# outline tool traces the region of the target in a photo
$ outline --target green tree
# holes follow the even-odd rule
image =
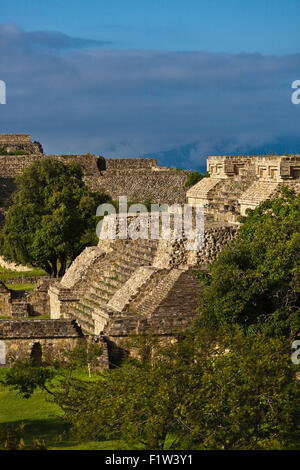
[[[86,388],[77,388],[75,408],[67,415],[76,431],[77,437],[99,440],[116,438],[125,440],[129,446],[139,443],[148,449],[178,448],[183,449],[277,449],[296,448],[299,444],[300,431],[299,424],[300,396],[295,377],[297,367],[292,364],[289,345],[286,340],[275,338],[267,342],[261,337],[252,338],[245,336],[241,331],[216,336],[214,332],[197,328],[193,334],[180,339],[177,344],[157,349],[150,360],[128,362],[125,367],[107,373],[105,377]]]
[[[102,346],[97,343],[88,341],[65,353],[63,361],[53,360],[47,358],[38,365],[35,363],[34,359],[28,359],[16,361],[14,365],[7,372],[4,378],[1,382],[15,390],[24,398],[29,399],[38,388],[46,392],[61,405],[60,401],[61,391],[63,389],[63,395],[67,395],[67,391],[71,389],[70,385],[78,373],[89,372],[90,377],[90,370],[97,371],[99,364],[99,359],[102,354]]]
[[[72,424],[76,438],[97,440],[118,439],[124,440],[131,447],[138,445],[148,449],[164,449],[169,435],[170,441],[167,448],[176,446],[177,439],[176,431],[178,424],[174,418],[174,409],[186,386],[183,382],[182,370],[180,369],[175,372],[173,367],[168,368],[166,362],[157,358],[153,364],[148,361],[132,361],[118,369],[104,373],[100,381],[94,383],[87,387],[77,386],[70,402],[66,403],[65,396],[61,396],[65,405],[70,406],[66,416]]]
[[[66,165],[54,159],[45,158],[35,162],[16,179],[18,189],[9,208],[1,235],[1,252],[6,258],[21,263],[44,268],[46,272],[55,277],[63,275],[68,261],[72,261],[86,246],[97,243],[95,228],[96,224],[95,214],[97,205],[110,199],[107,195],[97,195],[91,192],[84,183],[82,169],[77,163]]]
[[[299,425],[300,411],[300,397],[299,388],[296,382],[296,371],[300,369],[291,362],[289,340],[271,337],[267,342],[263,337],[250,337],[238,330],[230,334],[219,334],[215,338],[202,329],[198,329],[194,337],[195,351],[194,361],[190,366],[186,376],[189,389],[176,408],[175,414],[182,426],[178,428],[181,445],[186,449],[218,450],[257,449],[276,449],[299,448],[300,442],[300,429]]]
[[[204,178],[210,176],[208,172],[207,172],[203,175],[197,171],[194,171],[189,174],[187,179],[185,183],[185,186],[189,188],[196,184],[197,183]]]
[[[8,373],[5,383],[20,391],[23,396],[29,396],[39,387],[49,392],[62,409],[77,438],[99,441],[110,439],[123,439],[130,447],[141,446],[147,449],[164,449],[168,448],[187,449],[286,449],[299,448],[300,442],[299,414],[300,406],[299,386],[296,381],[296,373],[300,368],[292,363],[289,339],[271,338],[266,341],[263,336],[249,337],[239,330],[229,333],[222,333],[197,327],[190,333],[180,337],[176,343],[160,347],[156,342],[142,340],[135,343],[136,352],[140,349],[140,359],[129,359],[122,367],[106,371],[90,380],[77,378],[74,371],[78,358],[70,362],[66,373],[62,374],[61,368],[52,368],[53,376],[45,368],[37,367],[32,372],[32,365],[14,366]]]
[[[201,278],[208,284],[200,298],[200,323],[211,327],[240,325],[250,334],[264,333],[270,336],[287,336],[296,337],[300,332],[299,289],[299,275],[300,235],[299,231],[300,211],[300,195],[296,196],[293,192],[283,188],[281,195],[271,200],[267,200],[254,210],[248,210],[248,216],[242,219],[242,225],[237,238],[226,248],[221,251],[217,259],[210,269],[210,275]]]

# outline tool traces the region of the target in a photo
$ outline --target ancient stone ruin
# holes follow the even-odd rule
[[[169,340],[190,327],[197,315],[196,308],[202,288],[194,272],[205,270],[216,258],[220,250],[238,234],[240,215],[245,215],[247,208],[254,209],[262,201],[275,195],[283,184],[300,192],[300,156],[215,156],[207,158],[207,169],[210,176],[203,179],[186,192],[184,185],[189,172],[175,172],[158,166],[154,159],[106,159],[89,155],[67,156],[52,156],[35,153],[23,155],[0,157],[0,176],[13,177],[36,158],[56,158],[65,162],[75,159],[83,165],[86,182],[96,191],[107,190],[114,198],[126,195],[128,199],[142,202],[149,198],[153,202],[183,205],[186,201],[195,209],[204,206],[202,245],[191,249],[185,232],[175,238],[172,233],[167,236],[160,229],[158,238],[100,239],[97,246],[86,248],[73,262],[60,281],[43,280],[26,300],[28,309],[40,314],[50,313],[51,320],[18,319],[0,320],[0,340],[6,344],[8,352],[14,352],[7,364],[14,360],[18,344],[20,344],[20,356],[27,357],[37,341],[44,352],[60,355],[62,345],[69,349],[80,341],[93,340],[102,343],[104,352],[102,366],[107,367],[116,363],[130,352],[127,339],[133,334],[143,335],[151,333],[162,340]],[[15,317],[12,308],[12,296],[4,286],[0,287],[0,308],[10,310],[10,316]],[[154,220],[146,213],[148,236]],[[170,210],[170,220],[174,222],[176,214]],[[159,212],[158,221],[164,216]]]
[[[32,143],[28,134],[0,134],[0,173],[0,194],[1,200],[7,199],[15,189],[14,178],[35,161],[44,158],[53,158],[66,163],[77,161],[83,168],[85,181],[94,192],[108,192],[113,199],[126,195],[129,201],[145,201],[149,200],[154,203],[185,203],[185,188],[184,184],[190,172],[182,170],[178,171],[163,167],[159,167],[156,160],[151,158],[144,158],[114,159],[90,154],[80,155],[45,155],[39,142]],[[3,150],[10,154],[2,154]],[[14,151],[18,154],[13,155]],[[20,154],[23,150],[24,154]]]
[[[285,185],[299,192],[300,188],[300,155],[288,156],[281,156],[270,155],[266,156],[210,156],[207,160],[207,170],[211,177],[202,180],[187,191],[187,201],[193,205],[201,204],[206,207],[207,217],[213,220],[225,220],[232,223],[238,222],[238,216],[245,214],[247,208],[253,209],[263,201],[278,193],[280,186]]]
[[[59,283],[51,285],[49,290],[51,318],[55,319],[60,318],[75,320],[85,334],[100,337],[108,351],[108,355],[112,363],[117,362],[127,352],[127,340],[131,334],[153,334],[165,338],[170,338],[189,327],[197,315],[196,311],[198,296],[201,292],[201,286],[192,271],[205,269],[206,264],[212,262],[223,245],[236,235],[236,227],[212,222],[208,225],[204,238],[204,246],[197,251],[187,250],[187,240],[142,240],[125,240],[99,241],[98,247],[87,247],[74,262]]]
[[[0,148],[8,153],[12,154],[16,152],[19,154],[23,153],[26,154],[39,154],[43,153],[42,145],[38,142],[31,143],[30,136],[29,134],[0,134]]]

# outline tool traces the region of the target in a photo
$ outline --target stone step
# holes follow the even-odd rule
[[[115,265],[119,273],[127,276],[127,280],[136,269],[139,265],[132,267],[131,265],[119,262],[115,264]]]
[[[99,306],[99,305],[106,304],[107,300],[106,299],[102,300],[98,299],[97,300],[90,297],[89,294],[86,295],[78,305],[79,305],[79,308],[91,316],[95,308]]]
[[[120,285],[120,283],[117,287],[117,285],[109,284],[99,279],[99,280],[93,282],[93,284],[91,284],[91,290],[93,290],[97,291],[99,295],[109,295],[113,294]]]
[[[105,284],[109,287],[114,287],[118,288],[122,282],[119,279],[118,275],[116,274],[113,276],[102,276],[99,279],[100,282]]]
[[[115,314],[119,312],[114,312],[111,308],[106,305],[100,305],[94,310],[94,314],[97,315],[99,315],[104,317],[107,318],[114,315]]]
[[[120,254],[119,258],[116,262],[117,266],[131,267],[135,269],[137,269],[141,264],[141,262],[140,261],[135,259],[129,255],[125,253],[124,254]]]
[[[85,299],[85,301],[92,309],[91,313],[94,313],[95,309],[99,308],[103,308],[106,307],[107,303],[108,303],[109,299],[93,298],[91,293]]]
[[[119,284],[118,288],[122,286],[128,279],[131,274],[125,273],[120,269],[117,270],[118,281],[117,281]]]
[[[132,246],[129,251],[130,254],[131,252],[134,256],[136,254],[140,256],[144,256],[148,257],[149,256],[153,257],[155,255],[156,251],[156,247],[147,246],[145,245],[144,247],[136,246]]]
[[[100,294],[97,293],[97,291],[95,292],[91,290],[86,296],[85,298],[86,300],[91,302],[92,305],[96,305],[96,303],[100,305],[106,304],[107,302],[111,297],[104,296]]]
[[[91,313],[86,311],[83,309],[81,304],[77,304],[72,310],[71,313],[72,315],[76,314],[78,318],[80,318],[85,321],[92,324],[93,320],[92,319]]]
[[[132,261],[140,266],[143,265],[151,265],[153,260],[153,256],[141,256],[137,253],[135,254],[124,254],[122,258],[129,261],[130,262]]]
[[[93,334],[94,332],[94,322],[92,318],[77,307],[74,307],[74,308],[69,314],[70,317],[75,319],[78,324],[84,331],[85,332],[89,334]]]
[[[79,320],[77,321],[83,325],[85,329],[90,331],[95,329],[95,322],[98,316],[98,328],[101,323],[106,323],[108,319],[116,314],[120,316],[120,313],[107,306],[108,302],[113,296],[128,280],[132,275],[136,269],[143,265],[151,265],[156,252],[157,242],[149,246],[149,241],[143,242],[137,241],[136,243],[132,243],[124,247],[124,250],[120,252],[119,247],[116,252],[110,254],[104,273],[99,270],[89,277],[89,290],[81,294],[81,298],[75,307],[72,312],[72,317]]]
[[[89,299],[95,306],[96,302],[97,302],[101,305],[106,304],[113,296],[117,290],[116,288],[114,291],[108,292],[109,291],[104,291],[100,288],[95,287],[91,287],[90,291],[87,293],[85,297]]]
[[[89,305],[87,303],[85,298],[84,298],[76,304],[76,307],[78,307],[78,310],[83,312],[87,314],[87,315],[91,315],[93,308]]]
[[[137,312],[145,316],[151,316],[152,314],[161,302],[168,294],[169,290],[174,284],[180,276],[182,272],[175,270],[167,273],[163,278],[159,280],[154,291],[149,294],[141,303],[137,308]]]

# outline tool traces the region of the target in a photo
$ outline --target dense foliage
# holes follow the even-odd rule
[[[185,183],[185,186],[189,188],[196,184],[197,183],[205,177],[209,177],[209,173],[207,173],[207,172],[203,175],[197,171],[194,171],[189,174],[187,179]]]
[[[299,206],[300,198],[284,188],[282,194],[274,199],[263,203],[245,218],[236,240],[223,250],[207,275],[201,277],[207,285],[200,299],[199,314],[200,318],[189,333],[185,332],[174,341],[162,345],[155,336],[131,338],[129,348],[136,351],[136,359],[130,358],[119,368],[104,371],[88,379],[73,373],[87,364],[96,364],[99,352],[96,345],[88,345],[72,352],[63,368],[57,363],[45,362],[38,366],[31,361],[20,362],[7,372],[5,384],[17,390],[28,399],[37,388],[45,389],[62,409],[77,439],[99,441],[113,439],[125,441],[127,445],[153,449],[233,449],[297,449],[300,444],[300,395],[296,375],[300,369],[291,359],[292,338],[297,338],[300,330],[299,305]]]
[[[208,285],[200,299],[200,323],[211,327],[239,325],[250,334],[262,333],[271,336],[287,336],[296,337],[300,332],[299,266],[300,250],[300,196],[284,188],[280,196],[271,200],[267,200],[254,210],[248,210],[248,216],[243,219],[243,223],[236,240],[227,247],[221,251],[216,262],[211,267],[210,274],[205,280]]]
[[[141,360],[131,359],[120,368],[106,371],[90,380],[83,380],[73,375],[74,365],[68,368],[69,372],[62,380],[58,381],[53,371],[61,375],[61,368],[54,369],[49,373],[49,365],[45,364],[33,373],[32,364],[16,366],[7,373],[6,384],[13,386],[28,398],[38,386],[49,392],[64,411],[67,421],[71,423],[76,437],[82,440],[102,441],[109,439],[122,439],[130,446],[139,445],[147,449],[266,449],[295,448],[299,442],[299,423],[300,397],[295,375],[297,368],[292,362],[290,356],[290,347],[285,340],[276,338],[266,341],[261,337],[250,337],[239,331],[229,334],[217,335],[211,331],[196,329],[193,333],[168,346],[158,346],[149,340],[148,351],[154,347],[150,356],[144,354],[145,344],[140,348]]]
[[[75,163],[66,165],[54,159],[46,158],[35,162],[16,179],[18,190],[14,195],[12,204],[9,208],[1,235],[1,253],[9,259],[20,263],[42,268],[52,276],[63,275],[68,261],[71,261],[88,245],[97,243],[96,234],[96,219],[95,215],[97,206],[109,198],[105,195],[95,195],[88,189],[83,180],[83,174],[80,166]]]

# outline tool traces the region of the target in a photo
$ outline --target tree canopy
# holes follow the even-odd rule
[[[76,439],[100,441],[112,439],[125,442],[125,447],[151,449],[199,449],[206,450],[219,449],[282,449],[295,448],[299,442],[299,422],[300,396],[294,373],[300,368],[291,362],[290,347],[285,339],[273,338],[266,342],[264,337],[249,337],[239,330],[221,335],[198,327],[192,333],[180,338],[175,343],[162,346],[148,341],[153,353],[147,356],[143,354],[144,344],[139,355],[140,359],[129,359],[122,367],[106,371],[90,380],[72,376],[75,369],[74,363],[67,368],[68,372],[62,380],[58,380],[54,372],[61,374],[62,368],[54,368],[46,364],[39,368],[30,363],[15,366],[7,372],[6,383],[21,392],[23,396],[29,397],[37,387],[47,390],[64,411],[66,420],[71,424]]]
[[[192,171],[188,176],[188,177],[185,183],[185,187],[186,187],[190,188],[204,178],[210,176],[208,172],[207,171],[204,175],[200,173],[197,171]]]
[[[96,206],[110,198],[106,195],[97,195],[91,192],[83,181],[83,175],[81,167],[77,163],[65,164],[52,158],[44,158],[35,162],[22,173],[16,180],[18,190],[13,196],[12,203],[7,213],[4,227],[1,233],[1,252],[6,258],[21,263],[44,268],[46,272],[55,277],[64,274],[68,260],[71,261],[88,245],[97,243],[95,228],[96,224]]]
[[[281,195],[263,203],[244,218],[237,238],[222,251],[208,273],[201,278],[207,284],[199,300],[199,319],[189,332],[183,332],[168,343],[155,336],[131,338],[127,349],[136,351],[135,358],[130,358],[119,367],[104,371],[91,379],[73,375],[76,368],[97,359],[100,352],[97,346],[90,346],[71,353],[69,362],[62,369],[58,364],[44,363],[38,366],[31,360],[18,363],[7,372],[5,382],[27,398],[38,388],[47,391],[62,409],[77,438],[98,441],[112,439],[125,441],[128,446],[149,449],[199,449],[203,450],[272,449],[297,449],[300,441],[300,392],[296,377],[300,367],[291,360],[291,338],[296,338],[300,332],[299,298],[299,207],[300,197],[283,187]]]
[[[231,327],[237,324],[250,334],[264,333],[270,336],[289,336],[296,337],[300,332],[299,266],[300,250],[300,195],[297,196],[291,191],[283,187],[281,195],[271,200],[267,200],[254,210],[248,210],[248,216],[242,219],[242,226],[236,239],[226,248],[221,251],[215,263],[210,267],[210,275],[201,278],[206,282],[207,286],[200,298],[200,323],[212,327],[227,325]]]

